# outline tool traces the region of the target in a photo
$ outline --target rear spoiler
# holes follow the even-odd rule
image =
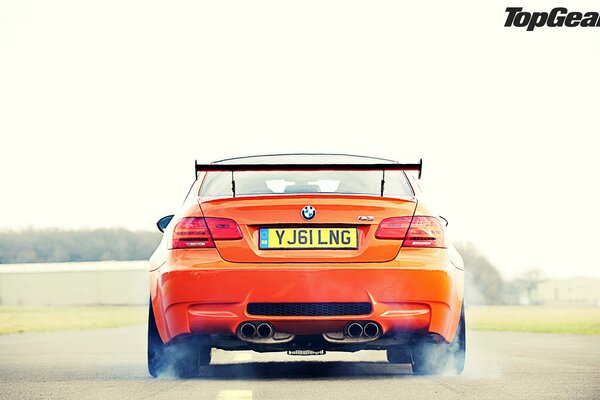
[[[360,171],[373,170],[413,170],[419,172],[418,177],[421,178],[422,168],[422,158],[419,163],[411,164],[389,163],[348,164],[199,164],[195,162],[196,177],[199,171],[220,171],[225,172],[248,171],[307,171],[330,170]]]
[[[199,171],[210,172],[216,171],[232,173],[232,190],[234,198],[235,196],[235,182],[233,178],[233,173],[239,171],[310,171],[331,170],[360,171],[381,170],[383,173],[381,184],[381,196],[383,196],[385,177],[385,171],[398,170],[408,171],[406,170],[418,171],[418,178],[421,179],[422,169],[422,159],[417,163],[411,164],[389,163],[344,164],[199,164],[195,160],[195,174],[197,179]]]

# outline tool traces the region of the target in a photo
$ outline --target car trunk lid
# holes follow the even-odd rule
[[[417,200],[411,196],[398,198],[352,195],[283,195],[279,196],[260,196],[212,199],[200,199],[200,207],[205,217],[234,219],[241,229],[243,237],[239,240],[214,240],[222,259],[230,262],[245,263],[265,262],[270,263],[299,263],[322,262],[340,263],[347,262],[383,262],[395,259],[403,240],[382,240],[375,238],[375,233],[380,222],[385,218],[404,216],[412,217],[415,211]],[[286,231],[286,240],[291,242],[296,239],[294,231],[314,236],[315,243],[320,240],[327,246],[338,248],[303,248],[269,249],[261,248],[260,234],[270,227],[279,235]],[[302,215],[302,211],[305,206],[314,207],[315,216],[307,221]],[[350,237],[356,235],[344,248],[339,235]],[[311,211],[304,215],[310,217]]]

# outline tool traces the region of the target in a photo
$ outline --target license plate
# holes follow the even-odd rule
[[[308,227],[306,228],[260,228],[259,233],[259,248],[263,250],[282,249],[358,249],[358,232],[357,228],[348,227],[344,228],[335,227],[321,228],[323,227],[315,228]]]
[[[325,355],[327,351],[323,350],[288,350],[287,354],[290,355],[299,355],[303,356],[318,355]]]

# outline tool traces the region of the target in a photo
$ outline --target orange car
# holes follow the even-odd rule
[[[361,156],[318,154],[289,154],[228,159],[205,165],[196,165],[196,179],[182,207],[175,215],[162,218],[157,224],[164,233],[162,241],[150,259],[150,302],[148,328],[148,367],[152,377],[168,370],[181,377],[198,376],[200,365],[209,365],[212,348],[266,352],[283,351],[296,355],[322,354],[328,351],[386,350],[390,363],[410,363],[416,374],[460,373],[464,366],[466,340],[463,300],[464,274],[462,259],[445,235],[443,222],[424,205],[416,178],[406,170],[421,171],[421,164],[402,164],[389,160]]]

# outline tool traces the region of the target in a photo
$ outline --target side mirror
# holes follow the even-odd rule
[[[158,222],[156,224],[160,232],[164,232],[164,231],[167,227],[171,221],[173,219],[174,215],[168,215],[158,220]]]

